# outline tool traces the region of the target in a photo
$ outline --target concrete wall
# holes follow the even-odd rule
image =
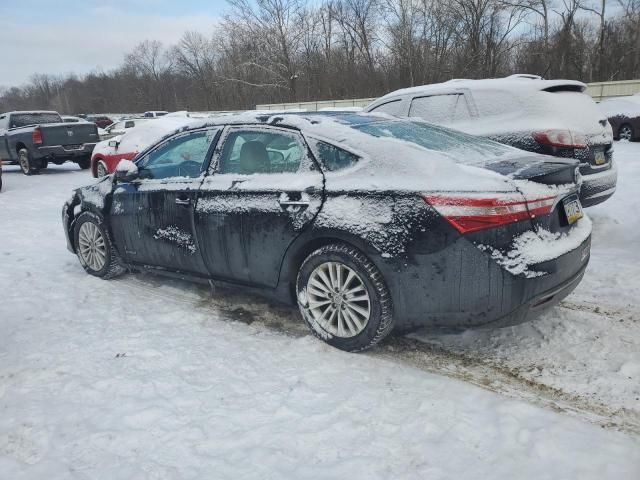
[[[331,100],[308,102],[289,103],[267,104],[257,105],[255,110],[283,110],[300,109],[310,111],[314,111],[322,109],[337,108],[362,107],[368,105],[375,98],[362,98],[360,99],[338,100]],[[597,101],[620,96],[632,95],[640,92],[640,80],[629,80],[625,81],[613,81],[592,83],[588,84],[587,93]]]

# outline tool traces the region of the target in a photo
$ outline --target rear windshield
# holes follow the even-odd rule
[[[61,117],[55,113],[41,113],[36,112],[32,113],[21,113],[11,114],[9,128],[17,128],[31,125],[51,123],[61,123],[62,121]]]
[[[509,147],[483,138],[470,135],[419,121],[381,121],[351,126],[353,128],[376,137],[384,137],[398,139],[413,143],[425,148],[445,153],[460,154],[457,159],[458,163],[477,164],[480,156],[495,159],[495,156],[512,153],[513,149]],[[471,155],[462,155],[464,152]]]

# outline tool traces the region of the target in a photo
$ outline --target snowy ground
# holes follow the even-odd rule
[[[590,210],[595,228],[591,263],[583,283],[560,307],[533,324],[495,331],[438,336],[423,332],[390,340],[382,347],[364,355],[349,355],[330,348],[308,336],[292,311],[237,292],[218,290],[213,297],[202,287],[154,276],[128,275],[109,283],[87,276],[65,247],[59,211],[71,188],[92,180],[74,166],[54,167],[38,176],[26,178],[14,167],[4,167],[4,189],[0,196],[0,290],[0,478],[56,479],[207,478],[438,478],[640,479],[640,215],[640,144],[618,143],[615,152],[620,167],[619,192],[608,203]]]

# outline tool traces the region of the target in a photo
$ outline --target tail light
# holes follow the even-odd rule
[[[555,202],[555,196],[526,199],[520,194],[505,194],[498,196],[483,194],[430,194],[423,197],[426,202],[433,207],[458,231],[463,234],[496,227],[550,213]]]
[[[546,130],[533,132],[532,135],[535,141],[540,144],[543,145],[560,148],[587,148],[587,139],[585,135],[567,130],[559,130],[553,129],[551,130]]]
[[[32,133],[32,142],[34,145],[38,145],[42,144],[42,136],[40,128],[35,128]]]

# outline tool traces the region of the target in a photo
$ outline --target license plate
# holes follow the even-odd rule
[[[572,195],[563,199],[563,205],[564,209],[569,225],[573,224],[578,220],[583,217],[583,213],[581,205],[579,199],[577,195]]]
[[[595,164],[598,165],[603,165],[606,161],[605,153],[602,151],[596,151],[595,154]]]

